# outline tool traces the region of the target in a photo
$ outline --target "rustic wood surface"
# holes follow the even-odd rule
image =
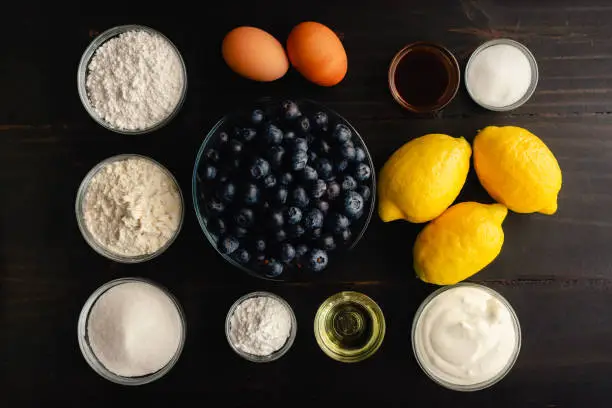
[[[65,18],[5,16],[0,31],[0,385],[0,406],[86,406],[132,400],[140,405],[186,406],[187,401],[203,406],[328,405],[416,406],[609,407],[612,385],[612,3],[604,1],[431,1],[309,2],[273,1],[225,2],[200,14],[195,6],[176,5],[181,14],[152,17],[141,15]],[[434,385],[419,369],[411,352],[410,329],[415,308],[434,288],[415,279],[411,266],[411,247],[419,227],[404,223],[383,224],[375,216],[360,246],[340,264],[312,283],[272,283],[252,278],[226,264],[209,245],[197,223],[190,198],[190,181],[195,154],[208,128],[239,103],[263,96],[296,96],[316,99],[343,114],[364,136],[378,169],[395,148],[423,133],[441,132],[472,139],[478,129],[495,123],[525,126],[543,139],[557,156],[565,179],[555,216],[510,214],[504,224],[506,239],[500,258],[472,279],[502,292],[517,310],[523,330],[523,347],[515,368],[502,382],[483,392],[461,394]],[[189,81],[186,105],[170,125],[152,134],[130,137],[108,132],[89,118],[76,93],[76,71],[79,58],[95,34],[113,26],[130,23],[148,24],[175,41],[186,62]],[[163,256],[140,265],[123,265],[106,260],[88,247],[78,230],[74,213],[75,194],[80,181],[93,165],[111,155],[131,152],[149,155],[167,166],[176,175],[187,200],[184,227],[176,242]],[[188,336],[182,357],[167,377],[137,389],[118,386],[103,380],[88,367],[78,350],[76,330],[77,314],[90,293],[106,281],[123,276],[144,276],[168,286],[184,306],[188,322]],[[463,86],[454,101],[441,113],[427,117],[413,117],[393,101],[386,84],[387,67],[394,53],[409,41],[428,40],[442,43],[455,53],[463,68],[472,49],[495,36],[516,39],[531,48],[540,66],[540,83],[530,102],[510,113],[487,112],[472,103]],[[349,74],[340,85],[327,89],[306,82],[294,71],[273,84],[257,84],[238,77],[223,64],[219,46],[226,31],[243,24],[263,27],[283,42],[294,23],[315,20],[330,25],[343,39],[349,58]],[[372,296],[384,310],[389,330],[378,354],[364,362],[348,366],[329,359],[318,349],[311,327],[316,308],[328,295],[351,288]],[[227,346],[223,324],[228,307],[240,296],[252,290],[270,290],[284,297],[295,309],[300,329],[292,350],[276,363],[259,365],[242,360]],[[472,174],[460,199],[491,201]]]

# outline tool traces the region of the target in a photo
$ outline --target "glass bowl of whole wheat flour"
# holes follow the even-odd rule
[[[78,92],[83,105],[92,118],[103,127],[114,132],[131,135],[148,133],[160,129],[172,120],[183,105],[187,89],[187,74],[184,61],[176,46],[166,36],[151,28],[140,25],[122,25],[107,30],[97,36],[86,49],[81,58],[78,69],[77,78]]]
[[[75,206],[76,216],[79,228],[86,242],[97,252],[107,258],[121,263],[138,263],[152,259],[160,255],[174,242],[181,229],[184,216],[184,199],[178,183],[170,171],[156,161],[148,157],[136,154],[123,154],[108,158],[94,166],[87,174],[79,186]]]

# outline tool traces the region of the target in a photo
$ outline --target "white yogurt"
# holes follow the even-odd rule
[[[520,347],[520,331],[516,316],[500,295],[493,291],[478,285],[467,284],[453,287],[441,292],[425,305],[418,316],[413,329],[413,348],[421,366],[431,377],[453,386],[467,387],[493,381],[513,363]]]

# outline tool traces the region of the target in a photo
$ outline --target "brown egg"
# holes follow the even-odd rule
[[[260,29],[253,27],[243,26],[234,29],[227,34],[224,39],[222,45],[222,52],[224,60],[233,71],[247,78],[258,81],[273,81],[281,77],[288,71],[289,63],[286,54],[281,43],[268,33]]]
[[[294,27],[287,40],[287,51],[292,64],[306,79],[323,86],[332,86],[337,84],[345,77],[347,70],[347,56],[344,48],[339,38],[331,29],[324,25],[316,22],[303,22]]]

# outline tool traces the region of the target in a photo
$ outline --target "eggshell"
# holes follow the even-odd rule
[[[324,25],[316,22],[303,22],[294,27],[287,40],[287,51],[292,64],[306,79],[323,86],[332,86],[337,84],[345,77],[347,70],[347,57],[346,52],[339,38],[331,29]]]
[[[247,78],[258,81],[273,81],[283,76],[287,71],[289,67],[289,63],[285,52],[280,42],[268,33],[260,29],[254,27],[242,26],[234,29],[227,34],[224,39],[222,45],[222,50],[223,58],[231,69],[237,73]]]

